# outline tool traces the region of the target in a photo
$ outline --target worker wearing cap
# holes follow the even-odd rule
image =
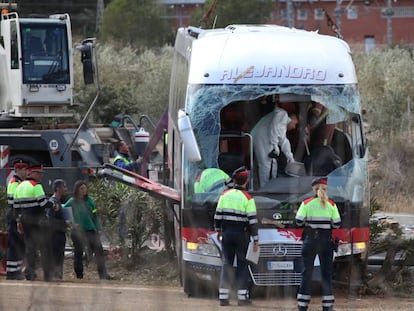
[[[6,278],[10,280],[20,280],[25,278],[22,272],[22,263],[24,258],[25,248],[23,236],[19,231],[18,226],[18,221],[21,228],[20,220],[15,216],[17,216],[13,208],[14,200],[14,194],[17,187],[26,177],[27,173],[26,169],[30,165],[21,159],[15,161],[13,166],[14,170],[14,175],[10,180],[7,187],[7,198],[8,202],[7,215],[8,244],[6,270]]]
[[[319,257],[322,281],[321,280],[322,290],[322,310],[327,311],[332,310],[334,301],[332,280],[333,262],[333,255],[334,245],[332,241],[332,229],[341,227],[341,219],[336,204],[327,197],[327,178],[323,177],[312,180],[312,186],[315,196],[307,199],[302,202],[296,215],[296,221],[297,225],[304,228],[302,252],[304,267],[301,284],[297,295],[298,307],[299,311],[307,310],[311,297],[311,286],[314,261],[317,254]]]
[[[234,187],[223,192],[219,199],[216,211],[214,218],[215,222],[215,229],[218,233],[218,238],[222,237],[222,244],[223,264],[220,281],[219,290],[219,298],[221,306],[229,305],[229,299],[231,279],[231,274],[235,257],[237,257],[236,279],[237,289],[238,305],[244,305],[250,303],[248,287],[249,287],[249,281],[248,264],[245,257],[251,235],[254,241],[254,251],[258,251],[258,235],[256,209],[255,201],[251,195],[245,190],[248,182],[248,171],[243,167],[236,170],[232,175],[234,182]]]
[[[26,247],[26,266],[25,273],[26,279],[32,281],[36,279],[35,266],[37,251],[40,250],[41,254],[41,260],[45,282],[51,280],[50,266],[49,262],[51,258],[50,240],[49,233],[49,227],[46,216],[46,208],[54,208],[54,204],[47,199],[43,187],[40,182],[43,174],[43,170],[42,166],[36,165],[28,168],[28,175],[25,181],[21,182],[16,189],[14,196],[14,208],[20,213],[24,234],[24,239]]]

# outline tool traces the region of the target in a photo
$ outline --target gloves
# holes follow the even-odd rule
[[[278,151],[277,153],[275,149],[274,149],[267,155],[271,158],[275,158],[276,159],[278,157],[279,153]]]

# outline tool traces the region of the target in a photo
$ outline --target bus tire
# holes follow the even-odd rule
[[[197,292],[196,290],[197,288],[196,283],[193,279],[188,272],[188,270],[185,266],[185,263],[183,263],[181,267],[182,279],[184,292],[186,293],[188,297],[195,297]]]

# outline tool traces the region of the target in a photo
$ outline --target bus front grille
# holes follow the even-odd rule
[[[301,243],[295,243],[291,244],[285,243],[275,243],[273,244],[260,244],[260,255],[258,265],[249,265],[250,274],[255,285],[260,286],[272,286],[295,285],[300,285],[301,279],[301,273],[303,265],[301,257]]]

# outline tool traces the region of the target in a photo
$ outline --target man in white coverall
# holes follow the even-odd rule
[[[286,157],[288,163],[294,162],[294,158],[291,149],[290,143],[286,136],[286,131],[295,127],[296,125],[288,115],[286,111],[278,106],[278,102],[276,100],[274,110],[263,117],[255,125],[251,132],[253,139],[254,152],[258,163],[260,187],[262,187],[271,179],[277,177],[277,172],[278,168],[277,159],[281,150]]]

